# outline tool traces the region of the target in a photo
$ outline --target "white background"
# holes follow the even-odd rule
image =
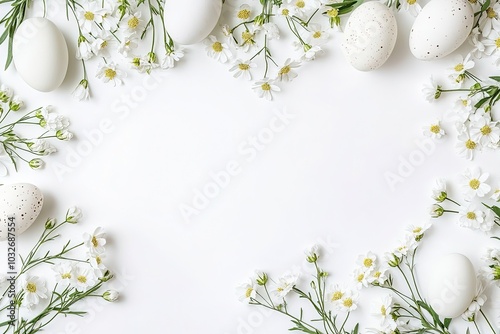
[[[207,57],[202,43],[188,47],[185,57],[173,71],[155,73],[155,79],[127,70],[126,85],[116,88],[92,78],[92,100],[80,103],[71,100],[71,92],[81,78],[80,65],[72,58],[66,80],[56,92],[39,93],[27,86],[12,67],[0,75],[0,81],[9,85],[25,99],[28,110],[48,104],[70,118],[75,139],[68,143],[57,143],[58,153],[48,158],[44,171],[32,171],[24,165],[17,174],[12,170],[3,183],[30,182],[41,188],[47,200],[39,220],[19,241],[26,247],[36,240],[47,217],[62,217],[69,206],[77,205],[85,212],[81,224],[66,229],[67,236],[77,240],[82,233],[103,225],[109,236],[107,265],[118,274],[113,286],[121,292],[121,301],[115,304],[82,305],[91,313],[88,317],[63,319],[55,323],[49,333],[122,332],[168,332],[228,334],[245,333],[287,333],[288,321],[277,316],[267,317],[237,300],[233,288],[260,268],[275,276],[304,263],[304,248],[317,242],[325,246],[321,266],[331,273],[331,282],[349,282],[358,255],[371,250],[380,255],[394,247],[408,225],[429,221],[430,192],[436,177],[444,177],[455,182],[466,167],[479,166],[492,173],[492,184],[500,181],[498,152],[481,152],[472,163],[459,157],[455,150],[456,132],[451,122],[444,123],[448,136],[423,150],[417,145],[424,140],[421,127],[447,114],[455,98],[445,98],[434,104],[427,103],[420,92],[432,73],[441,80],[453,57],[429,63],[415,60],[407,47],[408,35],[413,18],[407,13],[398,13],[399,37],[393,54],[383,68],[365,74],[351,68],[340,52],[341,33],[331,34],[325,55],[299,68],[299,77],[277,94],[273,103],[258,99],[247,82],[235,80],[226,66]],[[467,255],[479,270],[482,247],[490,242],[485,235],[460,228],[452,218],[436,221],[418,259],[423,268],[441,255],[457,251]],[[210,173],[223,171],[231,161],[238,161],[241,171],[198,213],[186,221],[180,213],[181,204],[192,205],[196,193],[212,181]],[[294,118],[249,162],[237,149],[266,129],[276,114],[286,112]],[[355,314],[363,328],[374,326],[375,320],[369,316],[371,298],[383,292],[375,290],[362,291],[360,309]],[[49,13],[48,17],[58,23],[68,42],[71,56],[75,51],[76,30],[74,23]],[[400,174],[403,162],[412,156],[424,157],[392,187],[386,180],[386,173]],[[274,51],[282,61],[293,53],[292,47]],[[91,77],[98,64],[92,61],[88,65]],[[304,272],[302,286],[307,287],[308,273]],[[491,67],[491,60],[484,60],[481,68]],[[132,98],[133,106],[126,106],[126,97]],[[450,190],[460,198],[457,186]],[[2,60],[7,51],[2,45]],[[108,132],[102,133],[103,121]]]

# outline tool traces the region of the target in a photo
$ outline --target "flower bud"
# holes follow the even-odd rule
[[[19,97],[15,96],[9,103],[9,108],[13,111],[19,111],[22,107],[24,104],[24,103]]]
[[[390,254],[392,255],[392,259],[389,259],[387,263],[388,263],[389,266],[394,267],[398,267],[401,262],[401,259],[394,254]]]
[[[47,220],[45,224],[45,228],[47,229],[51,229],[55,227],[56,222],[55,218],[51,218],[47,219]]]
[[[76,207],[71,207],[67,212],[66,217],[66,221],[75,225],[82,216],[82,213],[80,209]]]
[[[261,286],[265,286],[268,280],[268,277],[266,273],[260,273],[257,275],[256,282],[257,284]]]
[[[310,285],[312,289],[316,289],[316,285],[314,281],[312,281],[311,280]]]
[[[433,204],[430,209],[430,214],[432,218],[437,218],[443,215],[444,213],[444,208],[441,206],[437,204]]]
[[[35,170],[40,169],[44,166],[44,161],[38,158],[35,158],[29,161],[29,166],[33,169]]]
[[[102,296],[103,298],[104,299],[109,302],[115,302],[119,297],[119,292],[114,290],[108,290],[104,292]]]
[[[115,276],[108,270],[106,270],[103,277],[102,277],[99,279],[103,282],[106,282],[112,279]]]
[[[67,141],[72,139],[74,134],[66,130],[58,130],[56,133],[56,137],[60,140]]]

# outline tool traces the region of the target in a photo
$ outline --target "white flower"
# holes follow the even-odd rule
[[[39,300],[47,298],[47,290],[45,281],[37,276],[33,276],[26,274],[19,277],[19,288],[24,292],[23,305],[29,308],[36,305],[41,301]]]
[[[416,17],[420,12],[422,8],[419,3],[415,0],[402,0],[401,3],[401,10],[406,11],[408,11],[412,16]]]
[[[356,263],[359,267],[361,267],[363,271],[369,271],[373,269],[374,268],[376,264],[377,257],[373,252],[369,252],[366,254],[358,256]]]
[[[484,220],[482,224],[480,224],[480,230],[482,230],[484,232],[490,232],[493,228],[495,225],[495,220],[496,216],[495,215],[491,210],[487,210],[485,214]]]
[[[403,240],[399,242],[399,246],[396,247],[393,253],[398,257],[406,256],[412,253],[414,250],[418,245],[418,243],[413,236],[406,235],[404,239]]]
[[[466,207],[462,207],[459,211],[459,226],[474,229],[480,229],[481,224],[483,224],[485,216],[485,213],[477,208],[477,207],[473,202]]]
[[[237,59],[233,64],[233,65],[230,69],[231,72],[235,72],[232,77],[238,78],[240,77],[250,81],[252,78],[251,70],[252,68],[256,68],[257,65],[253,62],[249,60],[245,61],[240,60],[242,59]]]
[[[446,183],[445,179],[439,178],[436,181],[435,185],[432,190],[432,198],[438,202],[443,202],[447,197],[447,192]]]
[[[299,278],[299,274],[290,274],[290,273],[284,275],[278,279],[278,281],[276,285],[272,291],[276,297],[280,298],[284,298],[293,288],[296,284]]]
[[[252,48],[257,46],[257,44],[255,40],[255,31],[251,31],[247,29],[241,32],[241,41],[239,45],[237,46],[241,51],[246,52],[247,52]],[[235,40],[233,39],[229,39],[233,41]]]
[[[494,55],[495,57],[499,57],[500,55],[500,47],[498,43],[500,43],[500,34],[497,30],[492,30],[486,37],[481,40],[483,47],[484,48],[483,53],[488,56]],[[475,42],[478,43],[480,42]]]
[[[84,241],[85,244],[91,254],[101,254],[105,251],[104,247],[106,243],[106,235],[102,227],[97,227],[92,234],[86,233],[83,235]]]
[[[77,15],[78,21],[80,25],[81,30],[85,33],[90,33],[94,35],[98,34],[99,30],[98,24],[102,23],[103,19],[102,16],[105,14],[105,10],[101,7],[97,1],[85,1],[82,5],[77,7]]]
[[[307,43],[313,46],[317,45],[321,45],[327,42],[329,35],[327,31],[323,30],[320,24],[318,24],[312,23],[308,25],[310,30],[306,40]]]
[[[115,290],[108,290],[104,292],[102,296],[103,298],[104,299],[109,302],[114,302],[118,300],[119,296],[119,292]]]
[[[327,293],[327,297],[326,299],[333,307],[333,308],[337,310],[340,309],[340,304],[342,299],[346,294],[349,290],[344,286],[337,284],[333,284]]]
[[[274,80],[270,80],[266,78],[263,79],[255,82],[253,87],[252,88],[258,95],[260,98],[264,98],[270,101],[274,98],[272,92],[279,92],[280,88],[276,85],[274,84]]]
[[[122,29],[126,31],[124,32],[129,34],[136,33],[140,33],[142,30],[143,21],[141,18],[141,12],[139,11],[135,11],[137,12],[130,13],[126,15],[122,18],[122,22],[126,23],[119,26],[122,28]]]
[[[498,202],[500,201],[500,186],[495,188],[494,189],[494,190],[491,196],[490,195],[490,199],[491,199]]]
[[[475,103],[474,102],[471,97],[467,96],[463,97],[461,97],[454,102],[453,106],[453,110],[456,114],[457,120],[462,123],[466,122],[474,111],[473,107]]]
[[[422,90],[422,94],[423,93],[425,98],[428,102],[432,102],[438,99],[441,95],[441,90],[442,92],[441,86],[436,83],[436,82],[431,75],[430,80],[427,84],[425,84]]]
[[[56,152],[56,148],[52,146],[49,142],[44,139],[34,139],[33,141],[28,144],[30,151],[38,154],[45,155],[49,155]]]
[[[301,58],[303,60],[308,61],[315,60],[316,56],[321,54],[323,53],[323,49],[318,45],[314,46],[307,45],[305,46],[304,47],[304,53]]]
[[[135,49],[137,48],[139,40],[136,35],[135,33],[127,36],[122,37],[121,42],[118,48],[118,52],[125,57],[129,57],[131,52]]]
[[[78,45],[76,53],[76,58],[80,60],[88,60],[94,56],[92,49],[92,45],[89,43],[88,39],[83,36],[80,36],[78,40]]]
[[[59,285],[66,286],[70,284],[71,282],[72,277],[73,273],[73,265],[71,262],[67,261],[65,262],[61,262],[53,266],[52,268],[56,273],[56,280]]]
[[[110,55],[109,51],[114,41],[113,37],[109,32],[105,31],[103,31],[94,41],[92,44],[92,47],[93,53],[97,56],[108,58]]]
[[[434,139],[438,139],[445,135],[446,133],[442,128],[439,121],[437,120],[430,124],[431,125],[425,126],[423,128],[423,134]]]
[[[102,25],[104,30],[107,31],[115,31],[118,26],[119,18],[113,15],[114,8],[104,8],[104,12],[102,16]]]
[[[357,300],[359,295],[357,291],[348,290],[343,296],[339,303],[340,305],[340,310],[342,311],[349,312],[354,311],[357,307]]]
[[[70,207],[72,208],[68,209],[66,216],[66,221],[73,224],[77,223],[82,217],[82,210],[77,207]]]
[[[252,13],[251,8],[248,4],[242,4],[236,12],[236,17],[240,20],[244,22],[249,20],[250,22]]]
[[[77,291],[86,291],[92,287],[96,284],[96,278],[92,269],[93,268],[84,267],[83,265],[79,265],[74,268],[72,279],[72,283]]]
[[[248,302],[248,304],[251,300],[256,298],[256,289],[257,287],[254,281],[250,279],[249,279],[236,287],[236,291],[238,295],[238,299],[243,302]]]
[[[353,273],[353,278],[357,289],[361,289],[364,287],[368,287],[369,283],[370,271],[362,267],[357,267]]]
[[[293,15],[303,19],[310,10],[314,9],[319,8],[320,5],[318,1],[314,0],[288,0],[288,4],[289,4],[288,8],[293,12]]]
[[[453,64],[449,69],[449,77],[453,84],[459,87],[461,87],[464,82],[465,78],[465,72],[470,69],[474,67],[475,64],[474,61],[470,60],[470,53],[464,59],[461,55],[457,55]]]
[[[270,22],[263,24],[263,28],[266,36],[267,36],[268,40],[273,40],[273,39],[277,40],[280,38],[280,34],[278,26],[275,23]]]
[[[429,222],[425,222],[425,223],[418,225],[410,225],[407,230],[408,236],[415,239],[415,241],[419,242],[422,238],[425,232],[432,226]]]
[[[160,65],[161,69],[167,69],[174,68],[176,62],[180,61],[180,59],[184,57],[184,48],[180,46],[177,46],[174,51],[168,52],[167,52]]]
[[[6,103],[12,98],[13,94],[13,90],[9,87],[8,87],[3,84],[0,87],[0,101]]]
[[[319,246],[316,244],[310,247],[305,250],[306,258],[306,260],[310,263],[315,263],[319,258]]]
[[[388,320],[392,320],[392,315],[391,315],[393,303],[393,300],[391,295],[385,295],[385,296],[377,300],[373,303],[372,311],[372,315],[376,316],[380,322],[381,327],[385,327],[388,321]]]
[[[157,61],[157,58],[155,53],[154,52],[150,52],[145,55],[141,57],[136,57],[132,58],[131,63],[131,67],[136,70],[140,73],[146,73],[150,74],[152,70],[160,66]]]
[[[219,42],[216,37],[211,35],[203,42],[206,46],[206,50],[208,55],[218,61],[222,63],[226,63],[233,56],[227,44]]]
[[[282,81],[288,82],[293,80],[293,79],[297,77],[297,75],[294,69],[300,67],[301,63],[297,61],[292,61],[289,57],[285,62],[283,66],[279,69],[278,73],[277,80],[281,82]]]
[[[90,92],[88,82],[86,79],[82,79],[75,89],[72,94],[73,98],[77,100],[78,101],[88,100],[90,97]]]
[[[478,143],[471,139],[467,132],[462,132],[458,137],[459,142],[456,145],[457,152],[458,152],[460,156],[465,158],[468,160],[472,160],[474,157],[474,153],[479,150],[480,147]]]
[[[368,273],[367,281],[371,284],[382,285],[386,282],[388,278],[387,273],[387,267],[383,266],[374,269]]]
[[[482,32],[483,36],[488,36],[492,30],[500,31],[500,23],[498,14],[500,13],[500,3],[496,3],[487,8],[485,14],[487,15],[482,15],[479,21],[479,26]]]
[[[495,148],[497,146],[500,140],[500,129],[497,122],[492,122],[489,114],[485,113],[481,114],[479,108],[474,116],[471,120],[470,129],[470,136],[475,142],[479,142],[482,146]]]
[[[474,321],[476,316],[479,312],[486,301],[487,297],[485,293],[486,287],[483,283],[481,277],[477,277],[476,284],[476,292],[475,296],[473,300],[467,309],[462,315],[462,318],[467,321]]]
[[[461,176],[461,187],[466,200],[468,201],[472,200],[476,196],[483,197],[490,192],[491,188],[486,182],[489,176],[489,173],[482,173],[478,167],[476,167],[471,169],[467,168]]]
[[[45,119],[45,125],[44,127],[52,131],[64,130],[68,128],[70,123],[69,122],[68,118],[65,117],[54,112],[50,112]]]
[[[471,49],[471,55],[477,59],[482,58],[483,54],[487,54],[487,48],[484,44],[482,39],[481,38],[481,32],[480,32],[478,27],[476,27],[471,31],[469,42],[474,46],[472,51]],[[488,49],[492,49],[495,47],[491,47]]]
[[[99,278],[102,278],[107,269],[103,261],[106,256],[104,253],[101,254],[89,252],[88,254],[89,258],[89,262],[94,271],[95,276]]]
[[[104,82],[106,83],[108,82],[112,82],[114,86],[121,85],[123,82],[122,77],[126,77],[126,73],[118,69],[116,65],[112,62],[108,62],[107,64],[105,63],[100,63],[98,67],[98,71],[97,72],[96,77],[100,79]]]

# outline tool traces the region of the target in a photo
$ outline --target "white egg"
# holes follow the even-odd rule
[[[18,184],[2,185],[0,187],[0,241],[7,240],[9,229],[9,223],[8,218],[13,216],[15,229],[17,234],[21,234],[31,226],[38,216],[42,208],[44,199],[40,189],[33,185],[26,183],[16,183]]]
[[[444,318],[454,318],[460,316],[469,306],[475,296],[476,290],[476,276],[474,268],[470,260],[464,255],[457,253],[453,253],[444,256],[433,263],[433,270],[425,277],[427,290],[427,300],[437,314]]]
[[[165,27],[172,38],[175,42],[186,45],[196,43],[201,41],[207,37],[215,27],[221,14],[222,8],[222,0],[166,0],[164,7],[164,15]]]
[[[13,43],[13,61],[18,73],[27,84],[38,91],[47,92],[52,91],[60,86],[65,78],[68,66],[68,48],[64,37],[61,32],[54,23],[45,18],[38,17],[26,19],[18,28],[14,36]]]
[[[412,54],[417,58],[423,60],[435,59],[445,57],[454,51],[462,45],[470,34],[474,21],[474,13],[473,9],[467,0],[431,0],[422,10],[415,20],[412,27],[409,38],[409,44]]]
[[[397,38],[397,24],[396,19],[392,11],[385,5],[379,2],[371,1],[362,4],[352,12],[346,24],[342,45],[343,52],[348,62],[355,68],[362,71],[367,71],[377,69],[385,63],[393,51]]]

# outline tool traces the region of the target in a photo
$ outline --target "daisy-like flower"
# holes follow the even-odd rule
[[[139,40],[135,33],[132,33],[132,34],[122,37],[121,42],[118,48],[118,52],[123,56],[125,57],[129,57],[132,51],[136,49],[138,45]]]
[[[468,96],[463,96],[465,97],[459,97],[459,99],[457,99],[453,105],[453,109],[456,113],[458,118],[458,121],[462,123],[466,122],[474,111],[473,107],[475,103],[472,99],[472,98]]]
[[[327,17],[329,19],[330,27],[335,29],[338,30],[340,29],[340,22],[341,22],[339,14],[339,10],[335,7],[325,6],[323,15]]]
[[[476,196],[483,197],[490,192],[491,188],[486,182],[489,176],[489,173],[482,173],[478,167],[476,167],[471,169],[467,168],[461,176],[461,187],[466,200],[468,201],[472,200]]]
[[[405,0],[401,1],[401,10],[406,11],[408,11],[412,16],[416,17],[420,12],[422,8],[420,4],[416,1],[418,0]]]
[[[306,261],[310,263],[316,263],[319,258],[319,246],[317,245],[313,245],[305,250],[306,257]]]
[[[497,30],[492,30],[487,36],[482,39],[481,38],[481,42],[476,42],[477,44],[481,43],[483,47],[483,51],[482,53],[488,56],[492,56],[492,55],[498,58],[500,55],[500,34]]]
[[[340,310],[346,312],[350,312],[356,310],[357,306],[357,303],[359,295],[357,291],[354,291],[348,290],[344,295],[340,301],[339,306],[340,304]]]
[[[274,23],[270,22],[263,24],[262,28],[263,28],[266,35],[269,40],[277,40],[280,38],[280,34],[278,26]]]
[[[82,35],[80,35],[78,39],[78,46],[76,52],[76,58],[80,60],[88,60],[94,56],[91,43],[89,42],[87,38]]]
[[[370,270],[366,270],[362,267],[359,267],[354,270],[353,274],[353,278],[357,289],[361,289],[364,287],[368,287],[369,283],[368,279],[370,274]]]
[[[358,256],[356,263],[359,267],[361,267],[364,271],[368,271],[372,270],[375,266],[377,261],[377,257],[373,252],[369,252],[366,254]]]
[[[103,254],[105,250],[104,247],[106,243],[106,235],[102,227],[97,227],[92,234],[86,233],[83,235],[84,241],[85,246],[86,246],[91,254]]]
[[[327,301],[329,301],[333,307],[333,308],[339,310],[341,301],[347,293],[348,289],[344,286],[337,284],[335,284],[330,287],[329,293],[328,291],[327,296]]]
[[[435,182],[435,185],[432,189],[432,198],[435,200],[440,203],[444,201],[447,197],[447,192],[446,183],[445,179],[441,178],[437,178]]]
[[[500,186],[496,186],[498,187],[494,188],[492,195],[491,194],[490,199],[495,200],[493,201],[499,202],[500,200]]]
[[[310,30],[306,41],[306,42],[311,45],[313,46],[317,45],[321,45],[327,42],[329,35],[327,31],[323,30],[321,25],[319,24],[312,23],[308,25]]]
[[[89,87],[88,80],[84,79],[82,79],[77,86],[73,92],[72,95],[73,98],[78,101],[88,100],[90,97],[90,91]]]
[[[107,31],[103,31],[94,41],[92,44],[92,49],[94,54],[101,57],[108,58],[110,55],[109,51],[114,41],[114,39],[112,35]]]
[[[435,120],[434,122],[427,126],[423,126],[423,134],[434,139],[439,139],[447,133],[442,128],[440,124],[439,120]]]
[[[222,63],[226,63],[233,56],[227,44],[222,42],[218,41],[216,37],[211,34],[204,42],[206,49],[208,55],[218,61]]]
[[[104,30],[109,31],[115,31],[118,26],[119,18],[114,15],[113,16],[114,9],[112,8],[104,8],[104,11],[102,15],[102,25]]]
[[[279,278],[277,283],[272,291],[276,297],[280,298],[284,298],[293,288],[296,284],[299,278],[299,274],[286,274]]]
[[[70,223],[75,224],[81,219],[83,215],[81,209],[80,209],[77,207],[72,207],[67,211],[65,220]]]
[[[471,203],[466,207],[462,207],[459,211],[459,226],[474,229],[480,229],[481,224],[483,224],[485,215],[484,211],[479,210],[475,204]]]
[[[49,142],[44,139],[34,139],[32,142],[28,143],[28,148],[29,148],[31,152],[38,154],[45,155],[49,155],[56,152],[56,148],[52,146]]]
[[[99,5],[99,2],[91,1],[86,1],[80,6],[82,7],[77,7],[77,13],[78,21],[80,25],[80,29],[85,33],[89,33],[93,35],[98,34],[99,30],[98,24],[101,24],[103,21],[103,15],[105,14],[105,10]]]
[[[94,273],[96,277],[101,278],[103,277],[107,269],[104,263],[105,254],[101,254],[91,253],[89,252],[88,257],[89,255],[89,262],[91,266],[94,270]]]
[[[180,46],[177,46],[174,50],[166,53],[165,57],[161,62],[160,67],[163,69],[167,69],[174,68],[176,63],[176,62],[180,61],[180,59],[184,57],[184,48]]]
[[[126,23],[120,25],[120,28],[124,29],[126,34],[139,33],[142,31],[143,21],[141,18],[141,13],[140,11],[136,11],[128,14],[123,17],[121,22]]]
[[[480,224],[480,230],[484,232],[490,232],[493,228],[495,225],[495,221],[496,217],[494,213],[490,210],[487,210],[485,214],[484,220],[482,224]]]
[[[305,18],[305,17],[307,13],[313,6],[313,2],[310,0],[290,0],[288,1],[289,7],[292,11],[294,15],[300,18]]]
[[[415,239],[415,241],[420,242],[424,235],[427,230],[432,226],[429,222],[425,222],[425,223],[418,225],[410,225],[407,230],[408,236]]]
[[[459,141],[456,145],[456,149],[458,153],[461,157],[463,157],[468,160],[472,160],[474,157],[475,152],[477,152],[480,148],[480,147],[479,143],[471,139],[468,133],[466,132],[462,132],[458,137],[458,141]]]
[[[274,80],[270,80],[270,79],[265,78],[263,79],[255,82],[252,88],[258,95],[260,98],[264,98],[270,102],[273,98],[273,92],[279,92],[280,88],[276,85],[275,86]]]
[[[436,82],[431,75],[429,83],[426,84],[422,90],[422,94],[423,93],[425,98],[428,102],[432,102],[438,99],[441,95],[442,90],[441,86],[436,83]]]
[[[313,46],[307,44],[302,48],[304,48],[304,52],[301,58],[302,60],[309,61],[315,60],[317,55],[319,55],[323,53],[323,49],[319,45]]]
[[[231,72],[234,72],[233,77],[237,78],[241,77],[247,80],[252,80],[252,74],[251,72],[252,68],[256,68],[258,66],[253,62],[249,60],[245,61],[238,59],[233,63],[233,65],[230,69]]]
[[[461,87],[465,80],[465,72],[470,69],[474,67],[475,64],[474,61],[470,60],[470,53],[464,59],[461,55],[457,55],[453,64],[449,69],[449,77],[452,83],[457,87]]]
[[[278,73],[277,80],[281,82],[282,81],[288,82],[293,80],[293,79],[297,77],[297,73],[293,70],[296,68],[300,67],[301,63],[298,61],[294,61],[289,58],[285,61],[285,62],[283,66],[279,69]]]
[[[256,289],[257,287],[255,283],[252,279],[248,279],[248,280],[244,282],[236,287],[236,292],[240,301],[250,303],[252,299],[255,299],[256,297],[257,290]]]
[[[45,281],[37,276],[32,276],[27,274],[23,275],[19,278],[19,288],[24,292],[23,305],[30,308],[36,305],[41,301],[39,300],[47,298],[47,290]]]
[[[123,82],[122,78],[126,77],[126,73],[118,69],[117,65],[112,62],[106,63],[100,63],[98,67],[98,71],[97,72],[96,77],[100,79],[106,83],[111,82],[115,86],[121,85]]]
[[[287,5],[283,4],[278,10],[277,14],[280,16],[287,18],[288,18],[293,15],[293,10],[290,5]]]
[[[479,59],[485,54],[487,54],[487,47],[483,44],[484,40],[480,37],[482,36],[480,31],[478,27],[475,27],[471,32],[469,41],[473,46],[473,48],[470,53],[474,58]],[[489,49],[495,49],[491,47],[490,47]]]
[[[398,257],[402,258],[400,257],[406,256],[412,253],[418,244],[416,240],[412,237],[407,235],[405,237],[399,244],[395,249],[393,253]]]
[[[374,315],[380,322],[381,327],[385,327],[388,321],[389,320],[393,320],[391,315],[393,304],[393,300],[391,295],[386,295],[381,298],[377,300],[373,303],[372,311],[372,315]]]
[[[482,15],[479,21],[479,26],[483,36],[488,36],[492,30],[500,31],[500,23],[499,19],[500,9],[500,3],[494,3],[487,8],[485,14],[487,15]]]
[[[77,291],[86,291],[92,287],[96,284],[96,278],[92,269],[92,268],[85,267],[82,265],[78,265],[80,266],[75,266],[73,273],[72,280],[73,285]]]
[[[252,11],[250,6],[247,4],[242,4],[236,11],[236,18],[243,22],[251,20]]]
[[[255,47],[257,44],[255,40],[255,31],[253,32],[248,29],[245,30],[241,32],[241,40],[238,46],[239,49],[244,52],[248,52],[251,48]]]
[[[500,129],[497,122],[491,121],[491,114],[482,112],[479,108],[476,114],[471,117],[470,132],[471,137],[474,141],[479,142],[482,146],[487,147],[496,147],[500,140]]]
[[[73,270],[73,264],[70,262],[60,262],[52,267],[56,274],[56,280],[58,284],[64,286],[64,287],[70,284],[72,280]]]
[[[386,282],[388,278],[387,273],[387,267],[383,266],[382,266],[372,270],[368,275],[367,279],[368,283],[375,285],[382,285]]]

